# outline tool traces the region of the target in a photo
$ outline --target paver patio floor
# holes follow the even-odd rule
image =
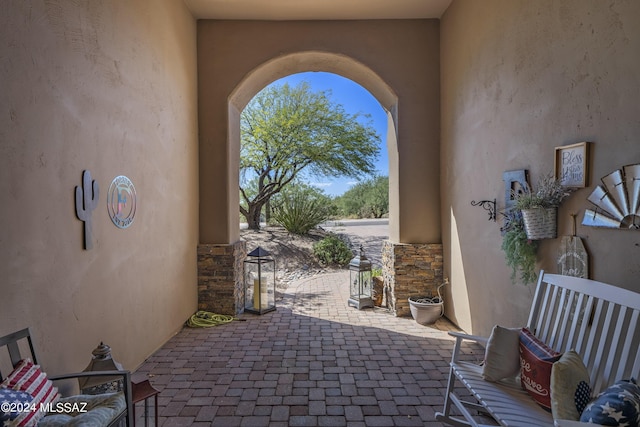
[[[315,277],[292,284],[278,303],[277,310],[260,316],[244,314],[239,321],[207,329],[184,328],[143,364],[133,375],[136,380],[148,378],[159,391],[159,426],[203,425],[231,427],[236,426],[440,426],[434,419],[434,412],[441,409],[453,340],[445,332],[456,328],[443,318],[431,326],[423,326],[408,318],[396,318],[380,308],[359,310],[347,305],[349,273],[345,271]],[[483,358],[483,349],[468,346],[468,357],[479,360]]]

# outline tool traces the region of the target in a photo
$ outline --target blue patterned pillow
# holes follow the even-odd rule
[[[588,404],[580,418],[580,422],[586,422],[609,426],[636,426],[640,425],[640,388],[634,379],[627,381],[623,380],[617,382],[595,398],[592,402]]]
[[[0,427],[6,421],[10,421],[15,419],[22,413],[30,410],[33,397],[29,394],[22,391],[18,391],[2,387],[0,390]]]

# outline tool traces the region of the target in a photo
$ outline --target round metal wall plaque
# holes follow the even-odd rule
[[[135,188],[130,179],[125,176],[116,176],[110,185],[107,195],[107,206],[110,218],[114,224],[119,228],[127,228],[132,224],[136,211],[136,195]]]

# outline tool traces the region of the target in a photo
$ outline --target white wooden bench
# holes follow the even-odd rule
[[[634,292],[596,281],[566,276],[546,274],[541,270],[527,325],[510,325],[515,327],[526,326],[540,339],[560,353],[573,349],[581,355],[590,375],[593,397],[617,380],[640,376],[640,330],[638,326],[640,313],[640,293]],[[479,411],[489,415],[501,426],[563,426],[594,425],[567,421],[553,420],[552,414],[541,408],[522,388],[484,380],[481,375],[482,367],[470,362],[461,361],[461,351],[464,340],[471,340],[485,345],[488,339],[452,332],[456,339],[450,369],[450,373],[443,411],[436,414],[436,420],[455,426],[484,426],[472,415]],[[465,401],[456,394],[455,387],[462,384],[476,401]]]

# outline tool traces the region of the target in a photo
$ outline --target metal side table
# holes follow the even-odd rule
[[[136,403],[140,402],[144,400],[144,405],[145,427],[148,425],[148,403],[150,398],[154,397],[154,412],[155,426],[158,427],[158,397],[159,391],[152,386],[148,380],[145,380],[138,383],[132,383],[132,391],[133,413],[134,425],[135,427],[136,418],[135,411]]]

